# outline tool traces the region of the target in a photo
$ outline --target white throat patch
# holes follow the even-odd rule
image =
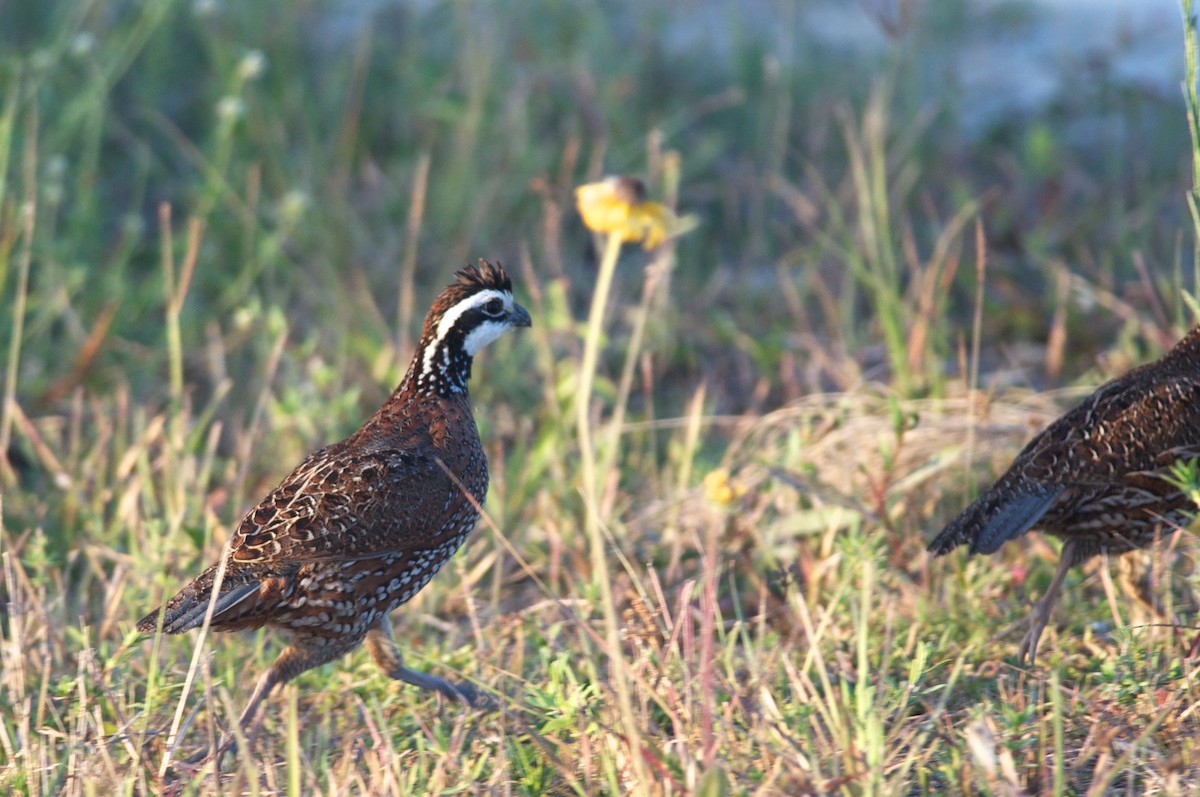
[[[474,357],[480,349],[498,338],[510,328],[509,324],[493,320],[489,320],[472,330],[466,337],[464,341],[464,349],[469,356]]]

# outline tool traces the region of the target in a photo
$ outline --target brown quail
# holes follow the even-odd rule
[[[966,543],[971,553],[994,554],[1002,545],[1035,527],[1064,541],[1055,577],[1032,615],[1018,654],[1032,663],[1041,636],[1069,568],[1102,553],[1119,554],[1151,545],[1159,535],[1188,525],[1197,506],[1166,478],[1173,463],[1200,456],[1200,327],[1196,327],[1161,359],[1141,366],[1104,385],[1030,441],[1006,472],[972,504],[952,520],[927,547],[938,556]]]
[[[405,668],[392,636],[389,613],[414,596],[451,557],[474,527],[489,484],[487,464],[466,390],[474,355],[509,329],[532,325],[528,312],[513,300],[510,279],[501,266],[480,261],[480,267],[464,267],[431,306],[407,374],[385,404],[354,434],[309,456],[240,521],[227,551],[218,593],[212,595],[220,564],[208,568],[160,608],[138,621],[138,631],[177,634],[201,626],[211,603],[211,628],[223,631],[273,626],[287,632],[291,641],[259,679],[238,724],[249,732],[257,709],[272,689],[305,671],[342,656],[364,642],[388,676],[471,703],[477,699],[473,688]]]

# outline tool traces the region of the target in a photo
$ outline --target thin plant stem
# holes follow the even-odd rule
[[[173,250],[173,238],[171,222],[171,205],[164,201],[159,207],[159,217],[161,236],[161,256],[167,319],[166,330],[168,353],[170,395],[177,409],[181,405],[183,389],[182,345],[178,311],[175,302],[176,295]]]
[[[975,227],[976,273],[976,288],[972,326],[970,362],[969,361],[967,391],[968,401],[967,410],[968,416],[966,450],[966,474],[970,475],[975,453],[978,419],[976,415],[976,402],[972,396],[978,388],[980,351],[981,347],[983,304],[984,306],[987,266],[987,251],[983,225],[982,221],[977,219]]]
[[[591,397],[598,360],[602,326],[614,274],[622,243],[620,233],[610,233],[606,241],[589,315],[576,398],[576,420],[581,462],[581,492],[585,507],[585,529],[589,542],[593,579],[598,589],[605,625],[605,643],[610,659],[610,675],[630,752],[638,790],[645,791],[649,783],[641,753],[641,736],[634,712],[625,664],[621,653],[619,620],[613,595],[604,534],[599,514],[596,458],[590,418]]]
[[[303,768],[300,753],[298,703],[297,690],[294,684],[290,684],[286,692],[286,754],[287,790],[289,797],[299,797],[302,793],[302,776]]]
[[[404,243],[399,272],[399,287],[397,309],[397,333],[396,346],[398,352],[408,351],[411,345],[409,329],[414,312],[415,298],[414,282],[419,248],[419,239],[425,208],[431,160],[430,151],[420,152],[415,169],[409,197],[409,211],[406,222]]]
[[[1054,751],[1053,774],[1053,794],[1058,795],[1064,794],[1066,790],[1066,775],[1064,761],[1064,708],[1061,679],[1061,675],[1059,669],[1053,669],[1050,674],[1049,684],[1052,712],[1051,716]]]
[[[576,419],[583,477],[583,492],[585,501],[591,503],[596,493],[596,460],[590,420],[591,397],[598,360],[603,321],[614,274],[622,243],[620,234],[610,233],[606,241],[590,309],[576,395]],[[591,513],[589,507],[589,523]]]
[[[1193,0],[1180,0],[1184,32],[1185,72],[1183,87],[1189,135],[1191,140],[1193,184],[1187,193],[1187,201],[1197,245],[1193,247],[1193,278],[1200,278],[1200,193],[1200,93],[1198,73],[1200,69],[1198,35],[1198,25]]]
[[[29,288],[29,280],[37,215],[37,169],[39,117],[36,111],[29,115],[27,126],[27,138],[24,150],[24,179],[26,195],[21,207],[21,225],[22,241],[18,264],[17,283],[13,311],[13,325],[4,384],[3,403],[0,407],[0,462],[3,466],[3,476],[7,479],[12,477],[8,463],[8,452],[13,422],[16,412],[16,384],[18,376]],[[0,133],[4,140],[4,165],[6,169],[15,111],[16,91],[13,91],[0,124]],[[0,183],[5,182],[5,173],[0,171]],[[8,250],[4,247],[6,261]]]
[[[193,653],[167,737],[166,751],[160,764],[158,775],[160,779],[165,776],[170,764],[172,755],[180,735],[180,731],[187,705],[187,699],[201,666],[205,640],[210,630],[213,617],[228,563],[229,544],[223,548],[215,573],[211,593],[202,624],[196,637]],[[163,617],[160,613],[157,633],[161,635]]]
[[[22,208],[23,232],[23,243],[18,262],[18,281],[13,308],[13,331],[10,343],[5,379],[3,405],[0,415],[0,457],[7,467],[7,456],[16,402],[16,389],[28,294],[29,275],[32,256],[32,245],[36,215],[36,204],[32,201],[27,201]]]
[[[652,301],[659,287],[670,270],[672,255],[664,252],[647,269],[641,300],[636,314],[618,387],[617,397],[609,424],[607,437],[602,453],[599,473],[605,477],[610,473],[617,460],[625,413],[632,388],[634,370],[640,355],[642,343]],[[606,514],[610,510],[616,495],[618,485],[614,482],[611,490],[606,491],[602,505]]]

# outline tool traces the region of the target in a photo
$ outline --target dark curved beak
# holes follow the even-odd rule
[[[509,317],[513,326],[524,327],[532,327],[532,320],[527,310],[518,304],[514,304],[514,308]]]

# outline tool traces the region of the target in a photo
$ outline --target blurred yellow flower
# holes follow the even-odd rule
[[[599,182],[582,185],[576,188],[577,207],[586,226],[594,232],[618,234],[623,242],[641,242],[645,249],[652,249],[667,238],[679,235],[696,225],[692,216],[680,217],[663,204],[646,200],[645,185],[639,179],[622,176],[610,176]]]
[[[723,505],[729,505],[746,494],[748,488],[742,483],[732,480],[728,471],[724,467],[710,472],[705,476],[704,483],[706,494],[709,500],[715,503]]]

